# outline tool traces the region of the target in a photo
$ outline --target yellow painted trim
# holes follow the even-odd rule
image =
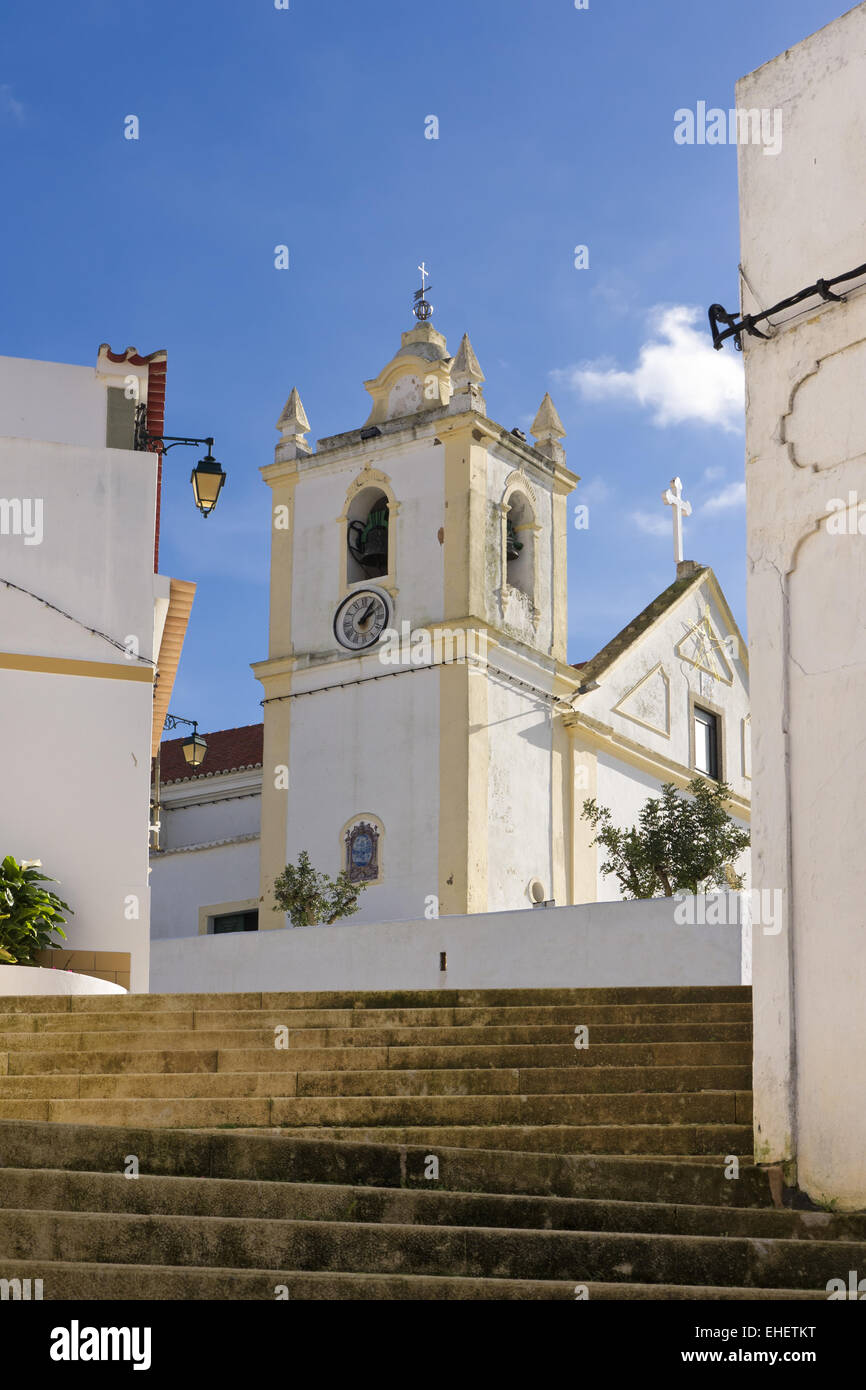
[[[560,719],[553,717],[551,721],[551,866],[552,872],[551,895],[558,904],[571,903],[572,857],[568,850],[573,840],[573,794],[569,787],[572,765],[572,752],[569,739]]]
[[[0,653],[0,669],[17,670],[39,673],[89,677],[103,679],[128,680],[152,684],[154,676],[153,668],[128,664],[98,662],[14,653]]]
[[[296,472],[280,472],[265,478],[271,488],[270,526],[271,536],[270,560],[269,625],[269,659],[290,655],[292,648],[292,598],[295,498],[298,476]],[[286,508],[288,515],[288,527],[276,527],[278,508]]]
[[[290,768],[291,700],[273,700],[273,697],[288,694],[291,690],[291,675],[264,676],[256,672],[264,688],[263,748],[260,843],[260,931],[285,927],[285,916],[276,909],[273,893],[274,880],[286,867],[287,855],[288,798],[290,794],[291,776],[289,771],[289,787],[276,787],[276,768],[282,766]]]
[[[597,798],[598,790],[597,770],[598,766],[597,750],[581,737],[583,731],[571,729],[570,788],[571,836],[569,902],[573,904],[596,902],[598,898],[598,848],[593,844],[594,832],[588,822],[583,819],[581,814],[584,800]]]
[[[568,627],[568,584],[567,561],[568,507],[568,492],[555,488],[551,498],[551,507],[553,574],[551,599],[552,605],[551,653],[557,661],[565,663],[567,659]],[[577,673],[571,670],[572,677]]]
[[[440,914],[458,914],[488,909],[488,867],[487,863],[489,747],[488,722],[488,685],[486,675],[467,663],[439,667],[439,828],[438,893]],[[440,431],[444,442],[444,612],[462,615],[446,624],[450,627],[466,626],[488,631],[488,623],[473,616],[485,613],[486,455],[483,435],[476,429],[478,418],[470,414],[459,426]]]
[[[200,906],[198,910],[198,934],[203,935],[208,935],[208,917],[255,910],[261,908],[259,903],[255,898],[236,902],[229,902]],[[261,930],[261,919],[259,925]]]

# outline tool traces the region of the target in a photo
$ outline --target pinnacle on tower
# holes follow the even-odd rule
[[[295,457],[299,454],[310,454],[312,450],[305,436],[311,427],[297,389],[293,388],[276,426],[281,433],[281,438],[277,446],[276,455],[279,461]]]
[[[452,377],[464,377],[470,381],[478,383],[483,382],[485,378],[469,338],[468,334],[464,333],[452,371]]]
[[[566,436],[566,432],[549,392],[546,392],[531,428],[531,433],[535,441],[535,449],[558,462],[565,462],[565,450],[559,441]]]
[[[481,385],[485,379],[468,334],[464,334],[458,352],[451,369],[451,381],[453,392],[449,407],[449,413],[459,413],[470,409],[486,416],[486,406]]]
[[[566,432],[551,397],[548,391],[544,397],[531,428],[532,436],[539,442],[557,441],[567,436]]]
[[[294,436],[304,434],[311,428],[298,392],[297,388],[293,388],[276,426],[284,436]]]

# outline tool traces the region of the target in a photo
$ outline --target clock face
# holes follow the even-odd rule
[[[351,650],[362,650],[372,646],[378,641],[390,620],[390,606],[386,596],[374,589],[358,589],[341,602],[334,619],[334,632],[339,644]]]

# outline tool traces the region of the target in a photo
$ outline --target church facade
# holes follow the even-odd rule
[[[611,807],[618,824],[633,824],[645,800],[667,780],[683,788],[697,772],[726,780],[733,789],[732,814],[749,819],[748,668],[745,646],[711,569],[682,561],[672,584],[592,660],[568,664],[566,551],[571,496],[580,480],[567,468],[562,424],[549,395],[541,402],[529,439],[488,419],[480,365],[465,335],[455,357],[429,319],[422,317],[378,376],[366,382],[372,409],[359,429],[308,443],[309,421],[294,389],[281,416],[274,462],[261,470],[272,500],[269,652],[252,667],[263,691],[263,725],[208,735],[208,756],[196,770],[182,764],[177,740],[164,743],[158,796],[161,846],[152,854],[153,934],[165,937],[286,925],[273,903],[273,879],[305,849],[316,868],[366,884],[356,921],[406,920],[618,898],[619,884],[604,875],[581,808],[587,796]]]

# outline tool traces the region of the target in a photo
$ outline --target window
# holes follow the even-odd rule
[[[245,911],[214,916],[211,920],[212,924],[212,934],[248,931],[258,931],[258,910]]]
[[[694,723],[694,766],[698,771],[715,780],[719,780],[720,771],[719,764],[719,734],[718,719],[715,714],[695,706],[693,711]]]

